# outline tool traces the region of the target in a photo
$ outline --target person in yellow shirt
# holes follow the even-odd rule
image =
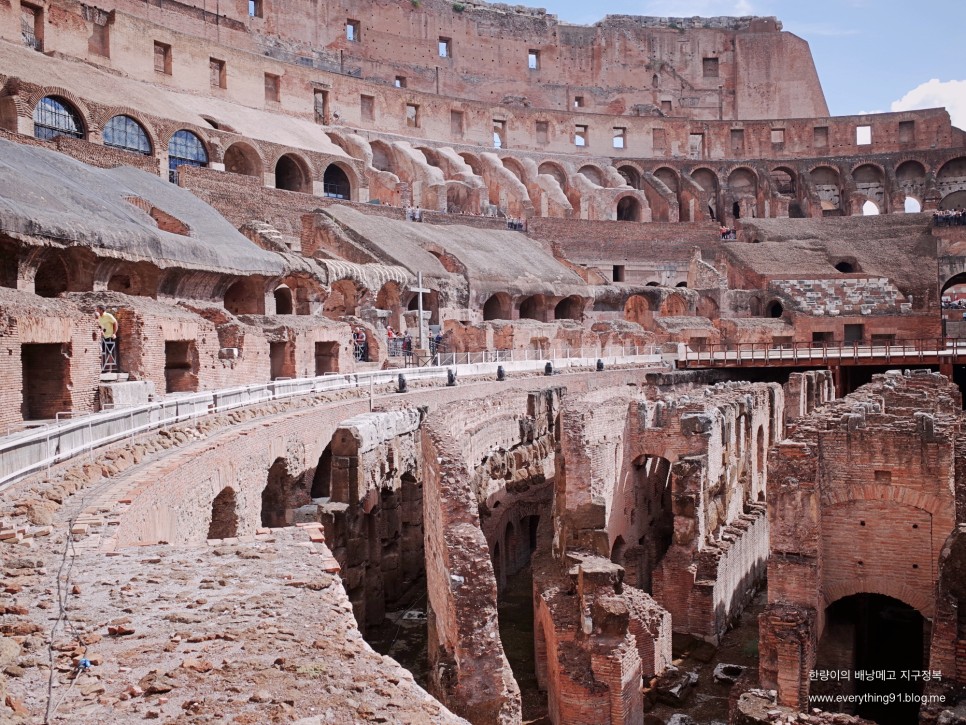
[[[96,315],[97,323],[101,330],[102,372],[110,363],[116,371],[118,362],[117,337],[119,328],[119,324],[117,320],[111,313],[107,312],[104,306],[98,305],[96,308]]]

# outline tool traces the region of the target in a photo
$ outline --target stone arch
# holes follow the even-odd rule
[[[233,538],[238,535],[238,508],[236,492],[232,487],[224,487],[214,499],[211,505],[211,519],[206,539],[222,539]]]
[[[660,314],[663,316],[683,316],[688,314],[689,310],[689,304],[687,300],[682,294],[675,293],[669,295],[662,303],[660,307]]]
[[[458,154],[470,168],[475,176],[483,177],[483,166],[479,158],[474,154],[467,152],[462,152]]]
[[[560,320],[562,319],[579,320],[583,319],[584,300],[577,295],[572,295],[563,299],[557,303],[554,309],[554,320]]]
[[[394,153],[390,145],[385,142],[378,140],[372,140],[370,145],[372,156],[370,165],[377,170],[390,173],[396,173],[394,158]]]
[[[565,169],[559,163],[552,161],[543,161],[538,167],[538,173],[548,175],[554,178],[558,183],[562,190],[566,192],[568,188],[568,175]]]
[[[886,211],[887,200],[885,184],[885,175],[883,170],[880,166],[870,163],[865,163],[856,167],[851,173],[858,193],[876,205],[877,211]],[[863,207],[863,213],[866,213]]]
[[[880,214],[880,208],[878,204],[870,199],[866,199],[863,203],[861,209],[863,216],[871,216]]]
[[[286,461],[281,457],[274,461],[267,474],[266,483],[261,494],[261,527],[276,528],[286,526],[286,513],[292,480]]]
[[[966,208],[966,190],[962,190],[958,191],[955,191],[943,197],[938,206],[939,209],[944,210],[951,210],[961,208]]]
[[[530,319],[540,321],[546,321],[546,308],[547,304],[544,295],[538,294],[523,298],[519,304],[519,313],[518,317],[521,319]]]
[[[60,93],[51,93],[38,99],[33,109],[32,118],[34,125],[34,136],[39,139],[49,140],[61,135],[82,139],[86,138],[89,126],[87,119],[89,115],[81,111],[79,105],[73,100]]]
[[[58,251],[51,250],[44,254],[34,274],[34,293],[42,297],[53,298],[61,295],[72,289],[72,283],[71,268],[63,254]]]
[[[329,294],[326,298],[323,307],[323,315],[332,319],[338,319],[344,316],[357,316],[361,301],[366,292],[365,288],[354,280],[349,278],[343,278],[332,283]]]
[[[146,262],[115,262],[108,265],[105,270],[106,286],[108,290],[134,296],[156,297],[158,285],[158,269],[151,264]]]
[[[264,166],[264,160],[258,149],[251,144],[243,141],[239,141],[232,144],[225,150],[223,158],[226,172],[258,178],[262,177]]]
[[[102,127],[101,135],[105,146],[116,148],[131,152],[149,156],[153,154],[156,147],[151,133],[143,121],[128,113],[118,113],[109,117]]]
[[[326,197],[336,198],[348,200],[352,200],[352,190],[354,185],[352,180],[355,176],[354,170],[349,167],[339,162],[332,162],[326,168],[323,174],[323,192]]]
[[[676,194],[679,190],[680,184],[680,178],[678,172],[671,168],[665,166],[659,168],[654,171],[654,176],[669,188],[668,189]]]
[[[275,303],[275,315],[290,315],[295,314],[295,310],[294,297],[291,288],[284,284],[278,286],[273,292]]]
[[[525,171],[521,163],[516,159],[507,155],[501,159],[503,166],[509,171],[522,183],[526,184],[526,178]]]
[[[718,195],[720,184],[717,174],[711,169],[707,167],[700,167],[691,171],[690,175],[692,179],[702,190],[706,196],[702,199],[706,204],[706,212],[711,219],[717,219],[722,218],[718,206]]]
[[[638,169],[633,166],[625,164],[617,168],[618,172],[628,185],[635,189],[640,190],[641,188],[641,175]]]
[[[716,300],[707,295],[701,295],[698,299],[696,309],[697,316],[715,320],[719,315],[719,306]]]
[[[809,173],[810,180],[818,195],[823,215],[835,215],[841,213],[841,182],[838,170],[830,166],[823,165],[813,168]]]
[[[402,323],[403,319],[402,314],[402,289],[399,282],[392,280],[383,285],[377,293],[375,301],[375,307],[388,313],[386,320],[387,324],[391,326],[397,331],[402,330]]]
[[[284,190],[302,193],[312,193],[312,176],[310,168],[306,160],[299,155],[292,153],[285,153],[279,157],[275,165],[275,187]]]
[[[622,536],[618,535],[611,546],[610,559],[612,563],[622,566],[624,565],[624,559],[626,551],[626,545]]]
[[[785,310],[783,303],[777,299],[771,299],[765,306],[765,317],[777,319],[781,318],[784,314]]]
[[[194,130],[183,128],[174,130],[167,141],[169,180],[176,183],[178,179],[178,167],[184,166],[207,167],[211,156],[210,145],[204,136]]]
[[[784,166],[779,166],[772,169],[770,173],[770,178],[775,192],[779,195],[791,198],[796,198],[798,193],[798,183],[796,171],[790,167]]]
[[[650,301],[645,295],[636,294],[628,297],[624,307],[624,318],[629,321],[634,322],[642,326],[649,326],[653,318],[653,309]]]
[[[639,199],[629,194],[619,197],[616,202],[615,215],[616,221],[638,222],[642,222],[642,206]]]
[[[424,293],[423,304],[423,313],[429,312],[429,324],[440,324],[439,313],[439,294],[438,290],[431,289],[429,293]],[[407,307],[408,312],[418,312],[418,294],[412,294],[409,299]],[[417,325],[419,324],[417,316],[415,319]]]
[[[579,168],[578,173],[586,178],[597,186],[602,187],[606,186],[603,171],[595,165],[591,164],[587,164]]]
[[[255,314],[253,315],[264,314],[264,294],[260,284],[253,278],[247,277],[239,279],[229,286],[224,294],[223,301],[226,310],[234,315]]]
[[[936,175],[936,182],[937,190],[945,203],[947,197],[953,193],[966,190],[966,157],[957,157],[948,161],[942,165]]]
[[[933,604],[932,591],[923,591],[918,587],[910,584],[900,577],[877,577],[871,581],[866,578],[852,577],[848,581],[831,585],[823,582],[822,591],[823,604],[827,607],[846,597],[862,594],[878,594],[890,597],[910,606],[924,616],[928,618],[932,616]]]
[[[507,293],[500,292],[492,295],[487,299],[483,306],[483,317],[484,321],[497,320],[507,320],[511,319],[512,313],[512,301],[510,297]]]
[[[325,498],[331,498],[331,492],[332,466],[333,455],[330,441],[321,454],[313,475],[312,484],[310,495],[312,499]]]

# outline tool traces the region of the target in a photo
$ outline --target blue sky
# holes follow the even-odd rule
[[[624,14],[670,16],[762,15],[779,17],[784,29],[808,40],[832,115],[946,106],[957,126],[966,129],[966,53],[963,49],[966,36],[966,0],[921,0],[917,4],[906,0],[678,0],[564,0],[539,0],[527,4],[543,6],[564,21],[584,24],[598,22],[605,14]]]

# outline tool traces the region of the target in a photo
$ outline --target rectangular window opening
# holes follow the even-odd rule
[[[540,54],[538,50],[532,50],[532,49],[528,51],[528,69],[533,70],[538,70],[540,67]]]
[[[614,282],[625,282],[625,265],[613,265],[613,272],[612,276]]]
[[[506,148],[506,121],[501,119],[493,119],[493,147],[499,149]]]
[[[364,94],[360,96],[360,114],[363,121],[374,121],[375,111],[374,113],[375,101],[374,96]]]
[[[661,112],[666,116],[671,115],[672,111],[672,102],[669,100],[661,100]]]
[[[250,17],[256,17],[260,18],[263,17],[263,0],[249,0],[248,5],[248,12]]]
[[[213,58],[210,58],[209,62],[210,74],[210,85],[213,87],[226,88],[226,65],[225,61]]]
[[[898,128],[898,141],[901,143],[913,143],[915,140],[915,121],[900,121]]]
[[[361,42],[361,24],[359,20],[348,19],[346,22],[346,40],[349,42]]]
[[[172,54],[170,45],[155,41],[154,46],[154,67],[156,72],[168,75],[172,75]]]
[[[328,125],[329,121],[329,104],[328,91],[322,90],[314,90],[314,103],[315,123],[322,125]]]
[[[828,127],[815,127],[813,130],[813,146],[816,148],[828,148]]]
[[[397,88],[407,88],[407,80],[405,76],[395,76],[394,85]]]
[[[774,145],[784,144],[785,138],[785,130],[782,128],[775,129],[771,129],[771,143]]]
[[[585,105],[585,100],[583,96],[574,96],[574,108],[583,108]]]
[[[95,21],[93,25],[91,37],[89,39],[89,52],[93,55],[110,58],[110,22],[99,22]]]
[[[438,42],[438,53],[440,58],[448,58],[452,57],[452,39],[444,37],[439,37]]]
[[[870,145],[872,142],[872,127],[869,125],[856,126],[856,145]]]
[[[265,100],[268,102],[280,102],[280,88],[281,80],[280,76],[268,73],[265,73],[264,78],[264,82]]]
[[[588,144],[588,125],[576,125],[575,128],[574,142],[576,147],[586,147]]]
[[[25,45],[39,51],[43,52],[43,40],[44,30],[43,9],[26,3],[21,3],[21,28],[23,41]]]
[[[745,146],[744,139],[744,129],[732,129],[730,133],[731,135],[731,149],[734,154],[743,154]]]
[[[406,104],[406,121],[407,127],[414,128],[418,128],[420,124],[419,110],[419,106],[415,104]]]
[[[535,124],[536,142],[541,145],[546,145],[549,141],[549,123],[546,121],[536,121]]]
[[[717,78],[719,75],[719,59],[715,57],[710,57],[706,58],[703,58],[702,65],[703,73],[703,77],[708,78]]]
[[[461,111],[451,110],[451,135],[456,138],[462,138],[464,133],[464,113]]]
[[[627,131],[626,128],[618,127],[613,128],[613,148],[618,149],[626,149],[626,135]]]
[[[689,142],[689,157],[695,159],[699,159],[703,158],[704,148],[704,134],[699,133],[697,134],[693,133],[688,136]]]
[[[652,141],[653,151],[658,152],[662,152],[666,150],[666,130],[663,128],[654,128],[652,131]]]

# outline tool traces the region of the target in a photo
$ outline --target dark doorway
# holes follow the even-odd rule
[[[268,473],[266,486],[263,490],[261,498],[261,525],[266,528],[283,527],[287,524],[286,513],[287,497],[290,479],[286,463],[283,459],[277,459],[271,467]]]
[[[50,257],[37,268],[34,281],[35,292],[38,296],[52,298],[64,293],[68,290],[69,282],[67,267],[60,257]]]
[[[349,200],[351,197],[351,184],[345,172],[335,164],[331,164],[327,168],[324,174],[323,180],[324,188],[324,195],[328,197]]]
[[[332,341],[328,342],[315,342],[315,375],[320,376],[325,374],[338,372],[339,367],[338,363],[339,359],[340,343]]]
[[[320,457],[313,479],[311,491],[311,496],[313,499],[322,498],[329,498],[331,494],[332,462],[332,456],[331,445],[327,445]]]
[[[41,420],[54,419],[57,413],[71,410],[71,398],[69,388],[69,346],[58,343],[26,344],[21,346],[22,377],[22,416],[24,420]]]
[[[165,341],[165,373],[166,393],[195,392],[198,388],[198,373],[199,363],[197,349],[194,341]]]
[[[924,669],[924,619],[918,611],[896,599],[878,594],[863,593],[846,597],[833,603],[826,609],[826,627],[819,645],[816,670],[849,670],[852,676],[847,680],[813,682],[812,694],[843,694],[865,696],[853,698],[858,704],[847,705],[858,715],[884,725],[913,725],[918,722],[919,703],[912,701],[922,694],[922,679],[901,678],[902,671],[920,671]],[[894,672],[894,679],[883,676],[860,679],[855,677],[855,672]],[[823,709],[837,709],[829,702]]]
[[[270,374],[272,380],[295,377],[294,352],[294,345],[290,342],[284,341],[270,343]]]
[[[231,487],[226,487],[217,495],[212,504],[212,518],[207,537],[209,539],[223,539],[236,537],[238,525],[237,512],[237,501],[235,492]]]
[[[285,286],[281,286],[274,291],[275,306],[277,315],[292,315],[294,312],[294,308],[292,290]]]

